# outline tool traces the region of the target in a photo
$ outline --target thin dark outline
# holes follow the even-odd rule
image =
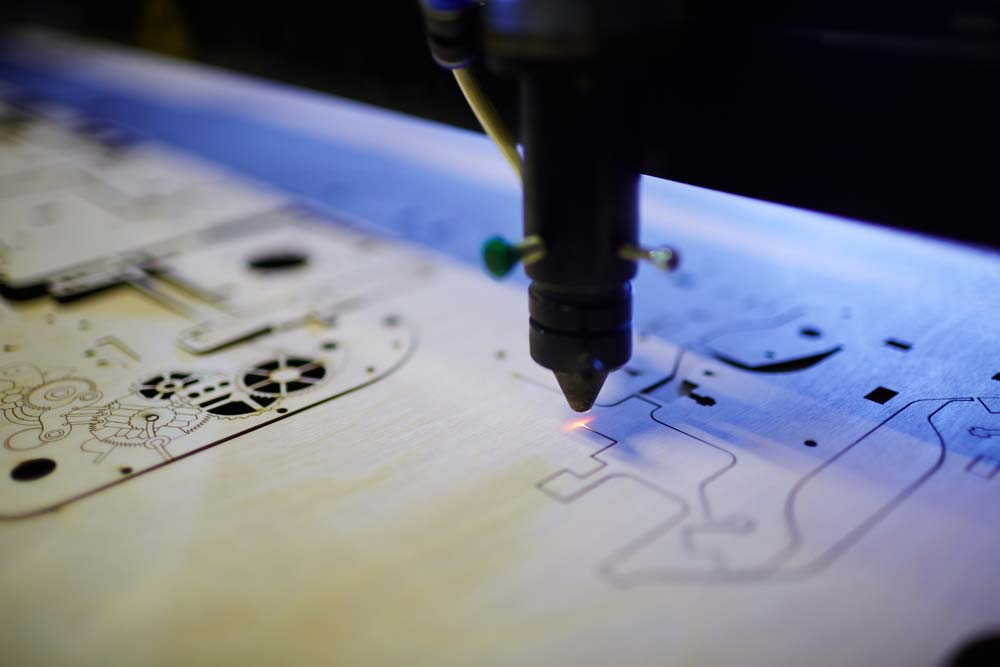
[[[951,403],[978,400],[972,397],[941,397],[912,400],[898,409],[851,443],[801,477],[786,494],[783,513],[786,529],[791,538],[788,545],[768,560],[779,564],[734,573],[722,571],[704,575],[657,575],[653,573],[634,575],[614,574],[615,564],[644,548],[670,531],[690,513],[690,503],[647,481],[627,473],[614,473],[601,478],[562,499],[541,488],[557,476],[568,473],[581,480],[600,473],[609,463],[597,457],[620,442],[605,434],[585,426],[589,430],[609,440],[610,444],[590,455],[600,466],[585,475],[580,475],[568,468],[559,469],[534,485],[549,497],[566,504],[595,489],[605,481],[616,477],[633,479],[662,495],[680,503],[682,510],[601,560],[597,567],[598,573],[613,586],[627,588],[646,584],[697,585],[780,582],[798,580],[817,574],[857,543],[880,522],[934,475],[946,460],[947,445],[932,418]],[[782,572],[780,565],[802,548],[801,532],[794,518],[794,500],[805,484],[914,404],[933,401],[946,401],[926,418],[938,439],[940,453],[933,465],[845,535],[808,563]],[[607,407],[613,407],[633,397],[655,407],[648,415],[652,421],[728,454],[732,459],[730,464],[699,482],[698,487],[699,502],[706,517],[712,517],[711,505],[707,497],[707,486],[739,463],[736,454],[723,447],[688,433],[657,418],[654,414],[663,406],[638,393]]]

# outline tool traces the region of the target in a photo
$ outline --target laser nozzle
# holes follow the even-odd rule
[[[588,370],[581,371],[554,372],[557,381],[570,407],[576,412],[587,412],[592,408],[608,376],[608,372],[603,370]]]

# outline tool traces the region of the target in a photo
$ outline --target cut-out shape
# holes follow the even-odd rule
[[[189,372],[170,372],[145,379],[138,386],[137,393],[147,399],[161,401],[168,401],[178,392],[198,382],[199,378]]]
[[[56,466],[56,462],[51,459],[45,458],[35,458],[20,463],[14,467],[10,474],[11,478],[18,482],[32,481],[40,479],[47,476],[55,470]]]
[[[784,373],[804,370],[815,366],[843,349],[842,332],[835,326],[826,326],[834,320],[829,316],[823,317],[822,313],[810,311],[810,318],[802,324],[806,311],[802,308],[794,308],[778,316],[733,323],[705,337],[704,343],[715,358],[735,368],[758,373]],[[825,323],[821,327],[817,320]]]
[[[242,385],[253,396],[288,396],[307,390],[324,379],[328,372],[322,361],[298,357],[283,356],[279,358],[262,362],[245,371],[241,378]]]
[[[895,391],[882,386],[879,386],[868,393],[864,398],[873,402],[881,404],[885,404],[899,394]]]
[[[255,271],[267,273],[280,272],[303,268],[308,262],[308,255],[302,251],[294,250],[277,250],[273,252],[252,257],[248,262],[248,266]]]
[[[700,405],[705,406],[712,406],[716,404],[716,401],[713,397],[695,392],[694,390],[698,388],[698,384],[685,379],[681,383],[678,389],[679,394],[690,398]]]

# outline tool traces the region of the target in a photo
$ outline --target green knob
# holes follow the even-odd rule
[[[512,244],[498,235],[489,239],[482,245],[482,255],[488,272],[496,278],[503,278],[521,261],[528,265],[541,259],[545,256],[545,246],[541,238],[536,235],[531,235],[518,244]]]
[[[522,255],[522,250],[498,235],[486,240],[482,247],[482,255],[487,271],[496,278],[504,278],[516,266]]]

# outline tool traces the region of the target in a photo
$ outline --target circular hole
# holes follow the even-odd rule
[[[288,411],[288,409],[283,407],[281,408],[279,408],[275,411],[279,414],[286,414]]]
[[[333,341],[327,341],[321,344],[324,350],[335,350],[338,346],[337,342]]]
[[[128,466],[123,466],[118,469],[121,474],[124,475],[128,475],[132,473],[134,469]]]
[[[366,368],[366,372],[369,374],[374,374],[376,370],[375,367],[371,366],[369,366]]]
[[[56,467],[56,462],[51,459],[45,458],[40,458],[36,459],[31,459],[20,463],[14,467],[10,474],[12,478],[17,481],[32,481],[43,478],[53,472]]]
[[[226,387],[230,385],[230,382],[225,380],[220,382],[219,381],[219,386],[222,387]]]
[[[816,447],[818,443],[814,440],[810,439],[806,439],[803,443],[805,446],[812,447]]]
[[[305,266],[308,262],[308,256],[303,252],[295,250],[277,250],[272,252],[256,256],[248,260],[248,266],[253,270],[263,272],[277,272],[298,269]]]
[[[769,359],[773,359],[776,355],[776,353],[772,350],[768,350],[764,352],[764,354],[765,358]]]
[[[800,329],[800,335],[804,337],[811,338],[817,338],[822,336],[821,332],[815,327],[808,326]]]
[[[710,370],[711,369],[707,369],[703,371],[703,374],[706,376],[713,376],[715,375],[714,371]]]
[[[498,350],[495,354],[496,359],[501,360],[506,359],[507,355],[506,351],[502,350]]]

